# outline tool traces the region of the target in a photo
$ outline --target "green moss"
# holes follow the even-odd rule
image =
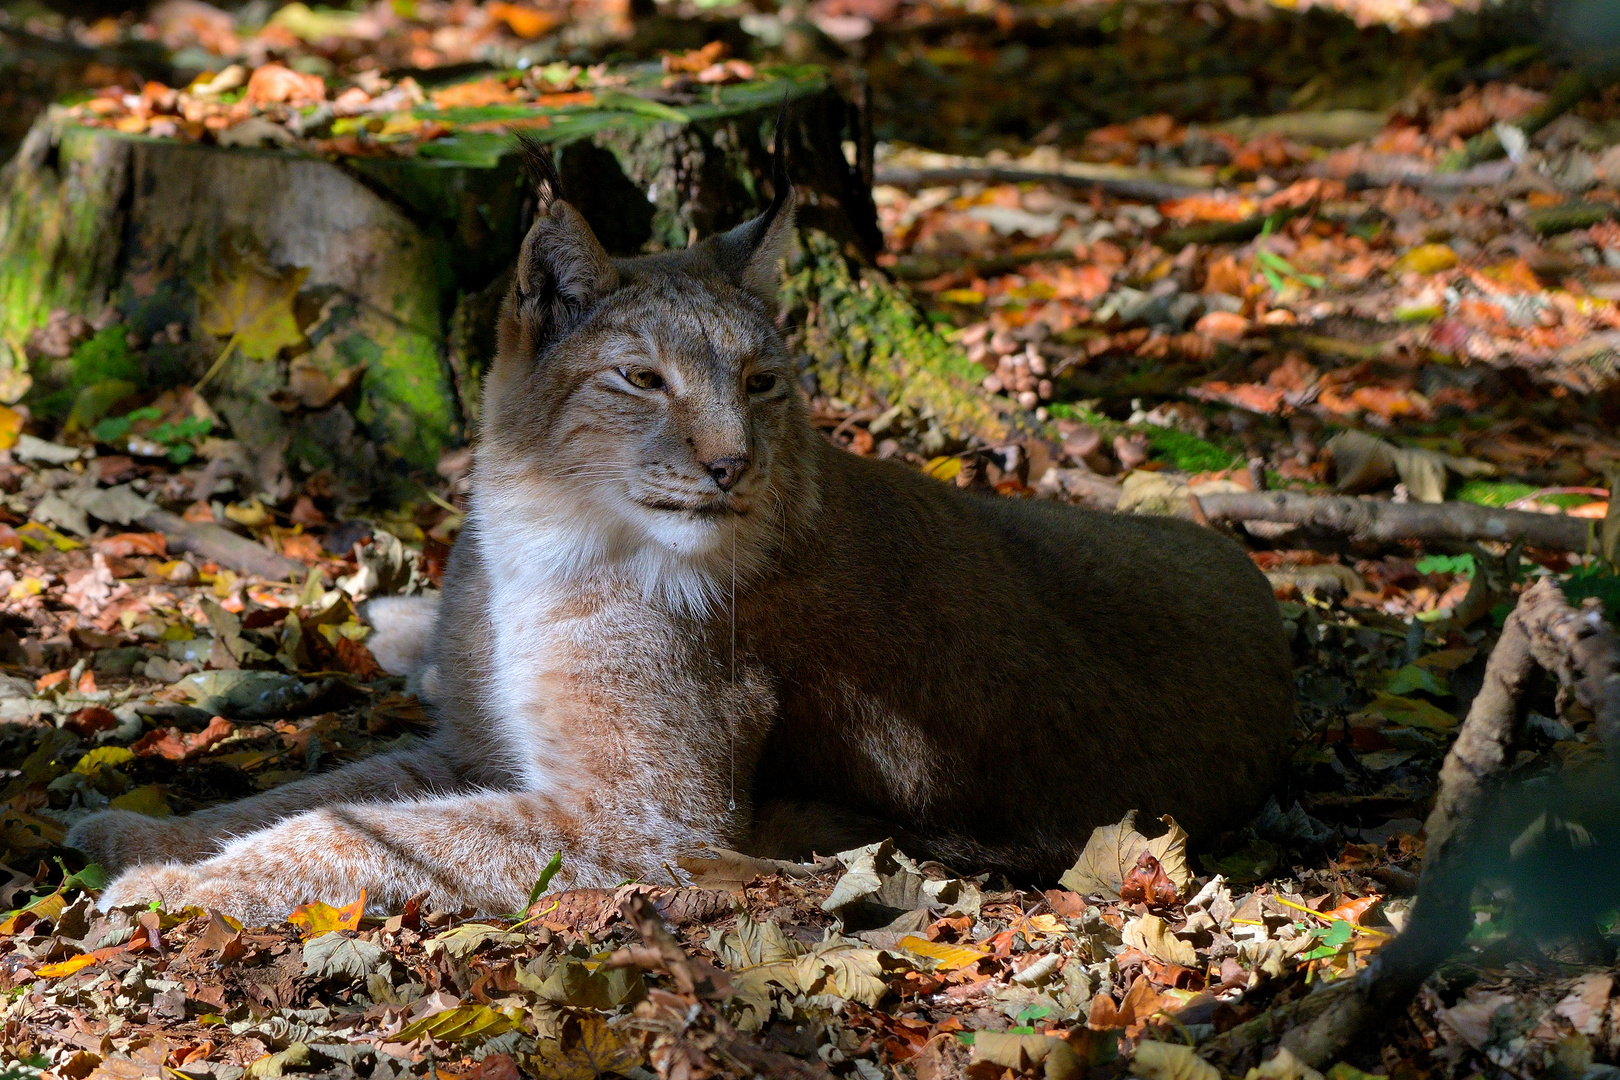
[[[146,382],[143,366],[128,347],[125,327],[115,324],[100,331],[77,347],[66,365],[65,378],[38,384],[30,405],[36,412],[52,419],[60,419],[77,408],[83,415],[78,418],[81,426],[100,418],[93,415],[97,394],[108,399],[100,403],[102,408],[144,386]],[[115,392],[114,387],[128,388]]]
[[[1492,481],[1479,479],[1466,480],[1454,497],[1459,501],[1494,507],[1502,507],[1513,501],[1532,495],[1538,489],[1531,485],[1515,482]]]
[[[782,297],[789,310],[804,315],[800,344],[810,356],[810,366],[824,392],[850,401],[871,397],[889,405],[906,404],[921,415],[933,417],[953,437],[965,439],[976,436],[992,441],[1006,437],[1013,427],[975,387],[984,374],[960,348],[939,335],[903,292],[876,271],[853,269],[830,237],[812,230],[805,235],[806,259],[784,281]]]
[[[1150,448],[1155,456],[1167,459],[1176,470],[1192,473],[1226,470],[1240,466],[1245,462],[1242,457],[1209,441],[1175,429],[1150,427],[1144,428]]]
[[[127,173],[128,143],[98,137],[98,133],[49,123],[37,125],[15,157],[0,172],[0,369],[24,369],[23,343],[34,330],[43,325],[53,310],[62,309],[88,316],[94,315],[106,301],[106,292],[121,233],[121,201]]]

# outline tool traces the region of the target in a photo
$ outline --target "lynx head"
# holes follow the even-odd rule
[[[782,170],[780,137],[774,202],[761,216],[684,251],[624,260],[609,258],[579,213],[563,199],[549,155],[529,146],[540,209],[524,242],[499,322],[497,359],[486,382],[475,495],[484,531],[510,529],[513,544],[528,536],[529,559],[543,546],[549,572],[574,576],[610,567],[629,572],[650,599],[661,598],[687,613],[701,613],[723,597],[734,573],[743,578],[764,565],[814,496],[813,439],[795,383],[796,372],[774,323],[780,264],[793,233],[791,188]]]

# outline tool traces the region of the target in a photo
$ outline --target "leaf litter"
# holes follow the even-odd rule
[[[1190,853],[1173,822],[1102,825],[1061,882],[1013,883],[914,860],[885,843],[800,866],[711,851],[680,862],[693,884],[538,894],[509,917],[407,909],[379,921],[350,906],[304,905],[281,927],[242,928],[211,912],[94,911],[88,900],[106,882],[59,845],[73,819],[107,805],[161,816],[253,793],[418,737],[425,714],[370,658],[356,601],[433,584],[460,521],[455,479],[420,503],[383,513],[344,502],[318,472],[281,492],[259,490],[201,391],[172,391],[127,409],[131,330],[59,313],[29,347],[99,374],[57,412],[0,408],[0,488],[4,488],[0,707],[5,753],[0,971],[7,1057],[55,1076],[472,1076],[739,1075],[807,1068],[847,1076],[1134,1075],[1197,1080],[1219,1075],[1188,1048],[1328,982],[1354,976],[1402,924],[1425,846],[1422,826],[1441,754],[1472,696],[1502,608],[1527,580],[1551,574],[1615,611],[1620,585],[1594,553],[1324,544],[1276,529],[1242,534],[1275,586],[1297,661],[1302,712],[1289,785],[1253,822]],[[880,145],[877,191],[890,268],[981,373],[980,393],[1039,433],[1006,445],[957,438],[889,403],[816,398],[816,423],[849,451],[908,460],[945,483],[1183,514],[1188,492],[1263,488],[1513,507],[1603,522],[1619,446],[1603,413],[1620,337],[1614,97],[1604,91],[1533,133],[1508,161],[1461,162],[1470,140],[1533,116],[1554,89],[1554,72],[1523,63],[1483,83],[1417,92],[1386,113],[1337,118],[1354,137],[1323,139],[1321,121],[1196,126],[1160,115],[1092,128],[1078,143],[969,160]],[[770,74],[714,49],[677,53],[633,87],[590,65],[542,64],[425,89],[407,74],[499,54],[558,31],[567,20],[537,5],[493,3],[352,12],[288,5],[254,31],[203,13],[153,24],[169,45],[198,44],[233,62],[185,86],[98,93],[77,107],[80,121],[149,136],[364,156],[419,153],[443,141],[632,104],[614,93],[740,87]],[[1520,939],[1507,903],[1479,909],[1470,953],[1337,1080],[1602,1068],[1620,1054],[1612,976],[1575,942],[1541,949]],[[296,272],[226,262],[204,297],[208,332],[260,360],[299,342]],[[99,495],[122,491],[252,536],[309,568],[305,582],[266,582],[133,531]],[[1518,768],[1530,775],[1597,755],[1590,723],[1540,703]],[[885,170],[1015,167],[1056,181],[882,183]],[[1074,183],[1097,166],[1184,189],[1172,197],[1138,201]],[[659,907],[688,965],[660,952],[623,912],[638,895]],[[1360,18],[1422,23],[1452,14],[1449,4],[1342,3]],[[343,394],[306,371],[286,392],[313,409]],[[328,82],[299,57],[368,56]],[[893,19],[952,18],[950,6],[895,5]],[[1313,1073],[1279,1054],[1257,1075],[1304,1079]],[[615,34],[613,6],[586,15]]]

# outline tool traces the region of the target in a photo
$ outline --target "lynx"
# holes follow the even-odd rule
[[[847,454],[814,431],[774,314],[780,269],[794,233],[791,189],[779,167],[773,204],[758,218],[683,251],[611,259],[560,191],[550,160],[535,156],[539,213],[525,240],[498,326],[498,357],[487,379],[468,517],[438,599],[376,603],[376,655],[399,672],[411,668],[437,724],[423,743],[182,818],[162,820],[113,811],[83,820],[68,841],[118,873],[103,904],[152,900],[219,910],[253,924],[281,919],[300,901],[349,902],[364,888],[370,909],[387,912],[424,889],[437,907],[517,911],[553,852],[564,853],[555,887],[603,886],[675,872],[676,858],[708,844],[791,858],[893,836],[907,853],[1048,882],[1071,863],[1094,827],[1137,807],[1206,835],[1254,810],[1281,773],[1294,714],[1290,656],[1269,584],[1234,542],[1187,522],[1115,515],[957,490],[904,465]]]

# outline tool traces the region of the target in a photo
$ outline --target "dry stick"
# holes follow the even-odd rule
[[[190,522],[170,512],[154,509],[136,519],[141,527],[164,534],[172,551],[190,552],[234,570],[278,581],[300,578],[307,574],[308,568],[302,564],[271,551],[260,544],[231,532],[217,524]]]
[[[1487,826],[1481,813],[1510,762],[1511,746],[1519,734],[1518,707],[1526,684],[1538,663],[1553,674],[1599,717],[1599,731],[1611,753],[1620,748],[1620,641],[1594,608],[1572,609],[1554,580],[1544,579],[1523,593],[1488,661],[1484,683],[1442,768],[1435,807],[1425,824],[1428,838],[1418,893],[1404,931],[1376,955],[1362,974],[1250,1021],[1206,1044],[1201,1053],[1216,1060],[1234,1061],[1276,1041],[1308,1065],[1321,1066],[1331,1062],[1409,1002],[1425,979],[1463,944],[1472,921],[1469,903],[1473,880],[1465,864]]]
[[[1208,188],[1180,184],[1144,177],[1122,177],[1099,170],[1095,175],[1078,170],[1071,172],[1047,171],[986,165],[933,168],[876,168],[873,179],[875,184],[911,190],[971,182],[998,184],[1034,182],[1085,190],[1095,187],[1111,195],[1129,200],[1155,203],[1207,192]]]
[[[1583,553],[1595,547],[1595,521],[1558,514],[1543,514],[1494,508],[1465,503],[1398,503],[1353,497],[1310,496],[1289,492],[1199,494],[1203,510],[1212,522],[1264,521],[1312,526],[1346,534],[1354,539],[1376,542],[1424,540],[1523,542],[1537,548]]]

